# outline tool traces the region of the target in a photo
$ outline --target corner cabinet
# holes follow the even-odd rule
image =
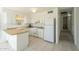
[[[30,35],[41,38],[43,39],[44,37],[44,29],[38,28],[30,28]]]

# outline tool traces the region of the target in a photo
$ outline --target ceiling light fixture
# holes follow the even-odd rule
[[[37,9],[38,8],[32,8],[32,12],[35,13],[36,13]]]
[[[70,12],[69,14],[68,12],[68,16],[71,16]]]

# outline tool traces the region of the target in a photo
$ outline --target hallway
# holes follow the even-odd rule
[[[60,36],[60,42],[62,39],[62,43],[63,41],[67,41],[73,43],[74,43],[74,40],[72,35],[70,31],[64,30],[65,31],[61,31]]]
[[[78,50],[74,44],[74,42],[72,34],[68,31],[62,31],[60,35],[60,37],[59,44],[62,45],[63,49],[63,50],[68,51],[78,51]]]

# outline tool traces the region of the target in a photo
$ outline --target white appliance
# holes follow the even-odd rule
[[[54,42],[54,26],[45,26],[44,33],[44,40],[51,42]]]
[[[44,40],[51,42],[54,42],[54,19],[53,14],[48,14],[45,16],[45,20],[44,31]]]

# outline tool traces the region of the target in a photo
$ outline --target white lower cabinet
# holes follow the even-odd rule
[[[38,33],[37,28],[30,28],[30,35],[35,36],[39,34],[37,33],[37,31]]]
[[[38,37],[43,39],[44,38],[44,34],[43,31],[44,33],[43,29],[38,29]]]
[[[44,33],[43,29],[37,28],[30,28],[30,35],[38,37],[43,39],[44,38],[44,34],[43,31]]]

